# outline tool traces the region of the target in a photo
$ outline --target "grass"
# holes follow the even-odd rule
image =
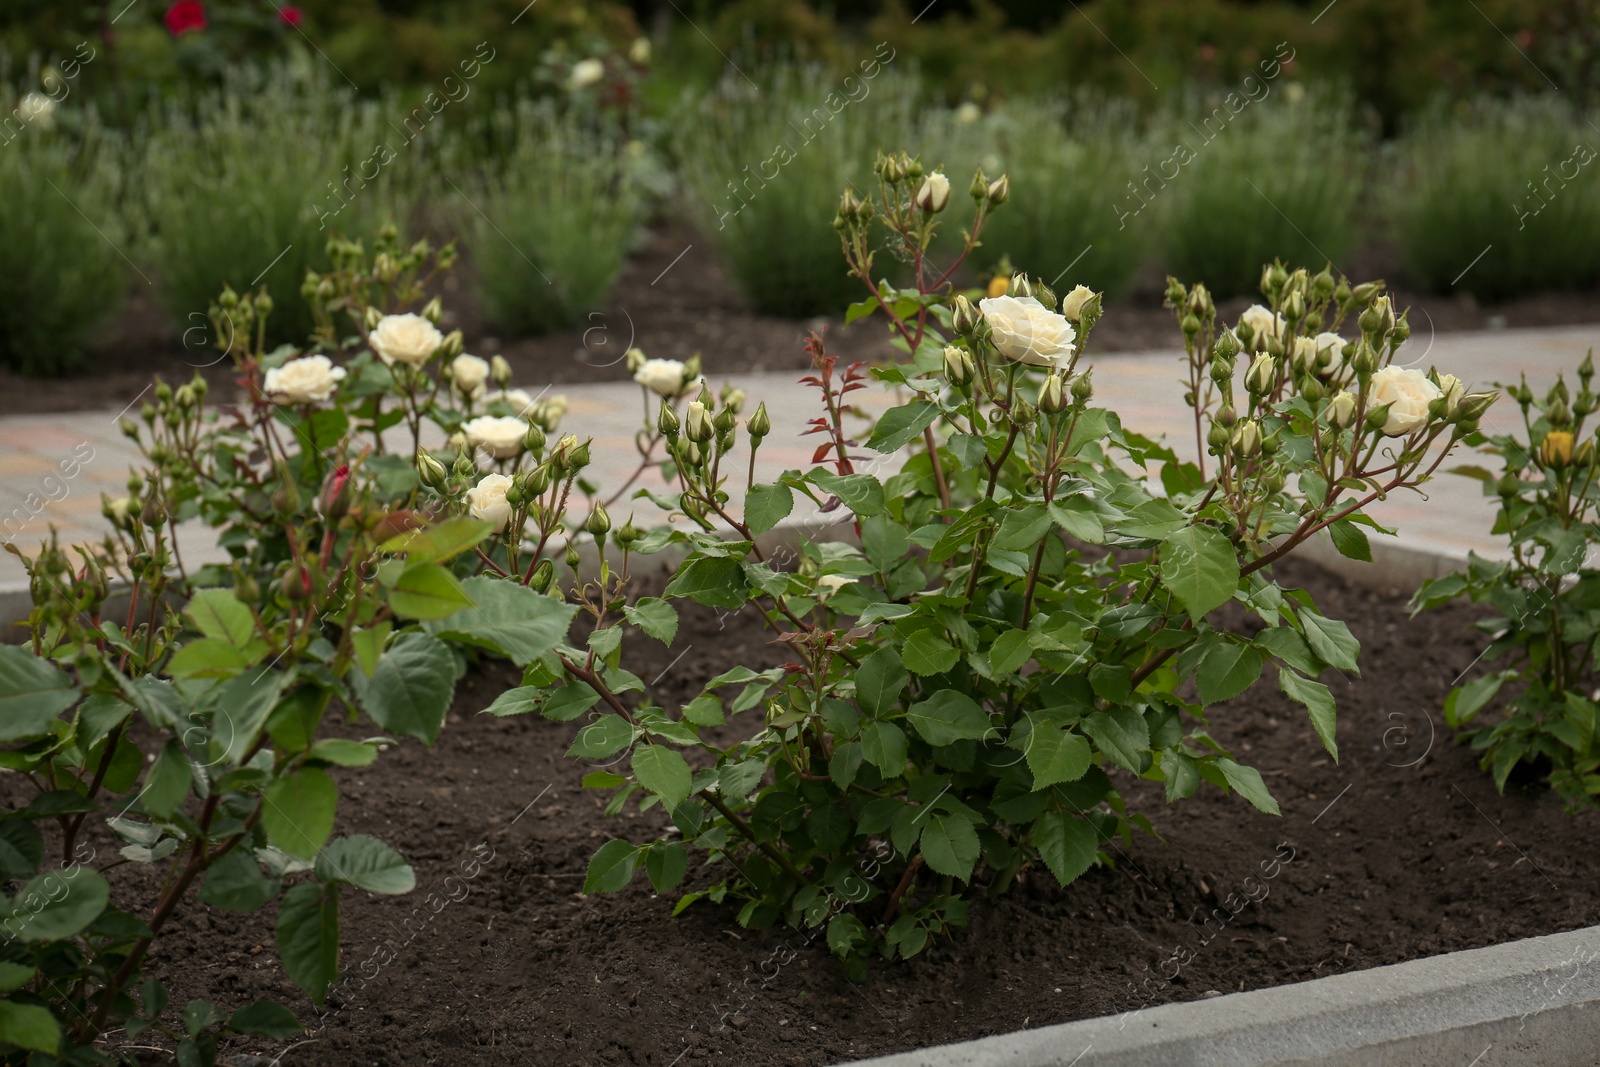
[[[1368,147],[1354,127],[1347,106],[1336,100],[1307,97],[1296,100],[1281,88],[1231,114],[1221,103],[1192,98],[1158,122],[1160,144],[1172,146],[1136,177],[1138,192],[1125,194],[1121,210],[1131,212],[1128,225],[1154,231],[1157,254],[1168,271],[1186,282],[1204,281],[1218,298],[1255,293],[1262,264],[1278,259],[1315,268],[1329,261],[1336,266],[1357,239],[1356,222]]]
[[[0,366],[35,377],[64,373],[83,362],[86,346],[121,302],[130,272],[122,251],[130,247],[116,210],[121,172],[121,144],[102,133],[91,112],[80,112],[76,129],[70,132],[35,121],[24,128],[6,128],[8,139],[0,148],[0,272]]]
[[[275,303],[269,333],[276,341],[301,342],[312,329],[312,318],[298,291],[307,269],[326,267],[325,244],[336,233],[358,238],[373,231],[394,210],[396,171],[408,162],[406,138],[381,120],[379,107],[321,79],[301,80],[281,72],[241,76],[188,109],[174,105],[147,117],[141,179],[146,227],[145,253],[156,273],[162,305],[181,331],[203,322],[207,307],[226,283],[238,291],[267,285]]]
[[[478,289],[485,316],[497,329],[514,334],[540,334],[581,322],[588,313],[600,308],[621,270],[639,222],[642,197],[634,175],[635,163],[616,135],[586,127],[576,117],[563,116],[548,107],[526,101],[492,115],[486,134],[498,149],[467,188],[446,186],[443,195],[460,230],[469,236],[468,250],[477,268]]]
[[[716,243],[728,275],[759,312],[792,317],[840,313],[848,302],[859,298],[860,283],[848,277],[838,235],[831,225],[842,189],[851,182],[864,192],[876,192],[871,165],[877,151],[914,146],[915,81],[881,68],[871,81],[858,76],[849,82],[813,68],[780,68],[759,88],[735,76],[707,94],[687,100],[674,120],[670,147],[683,184],[687,209]]]
[[[1507,101],[1480,101],[1478,105],[1431,113],[1406,135],[1401,144],[1398,180],[1393,184],[1394,232],[1408,277],[1434,291],[1463,290],[1483,299],[1498,300],[1541,291],[1588,288],[1600,281],[1600,135],[1561,101],[1551,98],[1526,98]]]

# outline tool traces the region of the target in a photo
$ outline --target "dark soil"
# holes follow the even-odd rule
[[[826,327],[830,352],[846,361],[892,358],[883,319],[876,317],[846,328],[838,317],[801,321],[764,316],[753,312],[721,269],[711,240],[670,221],[660,221],[649,230],[642,246],[629,259],[606,310],[591,314],[582,326],[538,338],[497,338],[488,334],[474,303],[468,266],[445,288],[447,327],[461,327],[468,340],[467,350],[487,357],[499,352],[512,362],[521,386],[624,380],[623,354],[632,343],[654,357],[682,359],[699,352],[709,377],[745,371],[805,370],[811,365],[800,344],[810,330]],[[122,407],[141,395],[155,373],[182,382],[199,370],[224,398],[232,389],[233,367],[210,346],[209,329],[196,318],[183,333],[159,312],[142,286],[107,332],[105,341],[77,372],[62,378],[31,381],[0,368],[0,390],[11,398],[11,411],[20,414]],[[1589,323],[1597,318],[1596,292],[1547,293],[1495,306],[1480,306],[1469,297],[1399,292],[1398,306],[1412,306],[1413,333]],[[1093,350],[1109,352],[1176,348],[1181,339],[1171,312],[1161,306],[1161,277],[1151,272],[1130,297],[1112,303],[1094,332]],[[1374,247],[1353,258],[1361,279],[1395,272],[1393,251]],[[1224,316],[1233,316],[1254,301],[1236,298],[1221,305]]]
[[[1309,587],[1328,614],[1348,620],[1363,646],[1364,676],[1330,679],[1340,704],[1339,765],[1327,758],[1302,711],[1265,682],[1213,713],[1212,734],[1264,774],[1284,813],[1275,819],[1213,790],[1169,808],[1154,785],[1119,774],[1119,788],[1164,836],[1106,845],[1113,863],[1060,890],[1047,873],[1026,871],[1006,898],[974,900],[968,926],[909,963],[876,965],[867,983],[851,985],[820,943],[794,930],[745,931],[730,911],[701,903],[672,919],[673,898],[654,897],[642,874],[617,896],[580,894],[589,855],[613,835],[643,841],[663,823],[657,813],[604,817],[604,795],[579,785],[587,766],[562,758],[576,726],[475,715],[517,677],[500,663],[473,668],[461,682],[451,719],[432,752],[408,741],[364,771],[341,771],[340,832],[372,832],[398,847],[417,870],[418,890],[404,898],[344,897],[344,968],[349,977],[321,1021],[277,965],[270,914],[243,919],[190,901],[152,958],[151,972],[172,984],[174,1003],[205,996],[228,1012],[262,997],[280,997],[312,1025],[310,1036],[281,1059],[285,1067],[446,1064],[815,1066],[1239,990],[1257,989],[1596,923],[1597,814],[1565,815],[1555,795],[1537,790],[1498,795],[1468,750],[1446,737],[1438,706],[1483,647],[1466,607],[1409,619],[1403,595],[1354,588],[1307,563],[1280,566],[1284,581]],[[666,706],[690,698],[708,677],[737,662],[763,667],[785,659],[751,616],[688,610],[674,648],[640,640],[638,672]],[[264,1064],[291,1044],[235,1047],[233,1063]]]

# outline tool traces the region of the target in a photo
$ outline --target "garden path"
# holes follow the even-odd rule
[[[96,540],[105,532],[100,495],[121,495],[134,451],[118,429],[119,411],[0,418],[0,541],[35,549],[53,523],[66,543]],[[1537,388],[1547,387],[1558,371],[1572,369],[1591,345],[1600,345],[1600,325],[1442,334],[1431,338],[1420,329],[1400,355],[1421,368],[1433,364],[1475,386],[1525,374]],[[1483,496],[1478,482],[1444,475],[1429,486],[1429,500],[1412,493],[1399,494],[1371,508],[1377,520],[1398,528],[1401,545],[1463,558],[1469,550],[1502,556],[1491,531],[1495,501]],[[1094,361],[1095,403],[1119,411],[1126,426],[1148,435],[1166,435],[1184,457],[1194,457],[1193,425],[1181,398],[1178,357],[1171,352],[1115,354]],[[627,382],[563,386],[571,404],[562,429],[594,438],[592,477],[601,486],[618,486],[638,463],[633,439],[642,411],[638,386]],[[774,429],[760,451],[756,478],[765,481],[786,468],[806,468],[817,439],[798,436],[817,406],[815,390],[796,384],[791,374],[736,375],[727,380],[745,390],[751,401],[766,400]],[[181,531],[179,549],[187,565],[218,558],[211,530],[192,522]],[[0,594],[25,589],[25,576],[17,559],[0,554]],[[1516,421],[1515,406],[1503,401],[1484,421],[1488,429],[1510,429]],[[880,410],[896,402],[890,395],[870,388],[852,395],[865,410]],[[797,511],[794,520],[816,524],[831,520]],[[611,508],[617,521],[627,516],[628,505]],[[652,470],[638,484],[659,479]]]

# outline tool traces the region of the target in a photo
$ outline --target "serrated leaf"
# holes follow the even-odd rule
[[[395,614],[403,618],[422,620],[436,620],[445,618],[464,608],[472,606],[473,601],[454,574],[444,566],[432,563],[420,563],[407,566],[388,593],[388,602]]]
[[[861,661],[861,665],[856,674],[856,689],[857,699],[863,709],[875,715],[884,715],[893,708],[909,682],[909,676],[898,654],[891,648],[886,646],[874,652]]]
[[[661,598],[647,597],[623,608],[625,617],[647,635],[670,647],[675,638],[679,627],[679,619],[676,609]]]
[[[1364,531],[1348,517],[1329,525],[1328,530],[1336,549],[1343,555],[1349,558],[1365,562],[1373,562],[1370,543]]]
[[[1279,668],[1279,687],[1285,694],[1306,707],[1315,731],[1334,761],[1338,762],[1338,752],[1336,740],[1336,704],[1328,688],[1320,683],[1307,679],[1288,669]]]
[[[238,647],[248,644],[255,636],[255,626],[250,610],[227,589],[213,588],[199,590],[191,597],[183,612],[191,624],[204,636]]]
[[[1358,671],[1359,643],[1343,622],[1327,618],[1309,610],[1302,610],[1299,615],[1306,641],[1317,656],[1336,669]]]
[[[1263,667],[1263,659],[1260,653],[1248,644],[1219,639],[1211,643],[1196,672],[1197,691],[1201,704],[1208,705],[1232,699],[1245,691],[1259,678]]]
[[[855,514],[863,518],[882,514],[886,508],[882,484],[871,474],[859,474],[841,475],[824,468],[817,468],[808,473],[808,480],[835,495]]]
[[[929,697],[912,705],[907,714],[907,720],[928,743],[937,746],[947,745],[962,739],[981,739],[989,733],[990,725],[980,706],[967,695],[950,690],[939,690]]]
[[[692,774],[685,760],[679,753],[659,744],[642,745],[632,754],[632,771],[639,784],[660,796],[668,809],[675,808],[687,799],[692,789]]]
[[[926,865],[937,873],[968,880],[980,854],[980,844],[974,825],[964,817],[942,812],[934,812],[923,817],[925,824],[920,837],[920,848]]]
[[[1231,599],[1239,583],[1240,571],[1233,545],[1225,535],[1209,527],[1191,526],[1168,537],[1162,544],[1160,571],[1163,582],[1196,621]]]
[[[1142,773],[1142,762],[1149,752],[1148,724],[1142,715],[1133,708],[1121,707],[1093,713],[1083,719],[1081,728],[1094,742],[1097,748],[1116,764],[1136,773]]]
[[[1256,769],[1242,766],[1229,759],[1220,758],[1215,761],[1215,765],[1221,772],[1231,787],[1243,796],[1259,810],[1272,815],[1280,815],[1279,807],[1266,788],[1261,776]]]
[[[401,534],[380,546],[379,551],[386,554],[404,553],[410,563],[434,563],[441,562],[469,549],[491,536],[495,531],[494,525],[486,521],[460,516],[430,527]]]
[[[772,484],[752,486],[746,495],[744,507],[744,522],[750,533],[758,536],[771,530],[792,513],[794,504],[793,491],[789,485],[780,482]]]
[[[860,738],[864,757],[887,776],[896,777],[905,771],[907,755],[907,742],[905,734],[898,725],[888,722],[870,721],[862,725]]]
[[[1060,727],[1052,723],[1040,721],[1034,724],[1029,735],[1026,759],[1033,776],[1033,786],[1036,791],[1058,783],[1076,781],[1086,772],[1092,761],[1092,750],[1089,741],[1083,736],[1070,729]]]
[[[687,853],[683,845],[677,842],[657,842],[646,851],[645,857],[647,874],[656,893],[665,893],[677,886],[686,874],[688,861]]]
[[[375,674],[378,662],[393,628],[393,621],[386,620],[367,628],[354,630],[351,634],[351,642],[359,665],[366,677],[371,678]]]
[[[540,594],[518,583],[480,575],[468,579],[462,584],[473,605],[446,618],[424,622],[423,630],[447,641],[472,645],[503,656],[519,667],[525,667],[549,653],[565,639],[578,607]]]
[[[664,592],[665,597],[684,597],[710,607],[740,608],[749,600],[749,587],[747,578],[739,561],[732,558],[700,556],[685,561],[674,575]]]
[[[168,741],[148,770],[139,797],[139,802],[145,811],[161,819],[169,819],[187,795],[193,780],[187,758],[178,742],[174,739]]]
[[[1034,825],[1033,840],[1046,864],[1060,885],[1064,886],[1074,881],[1094,864],[1098,850],[1099,836],[1091,823],[1075,815],[1063,812],[1045,812]]]
[[[259,864],[246,848],[237,848],[216,859],[208,868],[199,895],[204,903],[238,913],[249,913],[260,907],[276,896],[279,888],[278,881],[263,874]]]
[[[583,727],[575,737],[566,754],[570,757],[594,760],[609,758],[633,742],[636,730],[619,715],[605,714]]]
[[[260,1001],[236,1011],[228,1020],[228,1029],[233,1032],[261,1036],[281,1041],[287,1041],[301,1034],[304,1028],[289,1009],[283,1005],[269,1001]]]
[[[337,976],[339,953],[339,909],[338,886],[314,882],[304,882],[289,889],[280,902],[275,935],[286,974],[321,1009]]]
[[[1031,659],[1034,651],[1034,635],[1026,631],[1013,629],[1001,634],[989,648],[990,668],[995,675],[1009,674],[1019,669]]]
[[[621,890],[629,883],[637,866],[640,850],[627,841],[614,839],[605,843],[592,858],[588,867],[583,889],[584,893],[613,892]]]
[[[399,895],[412,891],[416,881],[414,872],[397,851],[377,838],[361,834],[353,834],[332,841],[318,853],[314,867],[317,877],[324,882],[342,882],[381,895]]]
[[[866,444],[870,448],[885,454],[894,452],[918,436],[938,418],[940,410],[937,404],[924,401],[916,401],[889,410],[880,415]]]
[[[10,905],[10,914],[3,924],[6,934],[24,942],[52,941],[76,936],[97,919],[106,908],[109,901],[110,886],[99,873],[80,865],[42,873],[24,885]]]
[[[377,744],[340,738],[323,738],[315,743],[309,751],[309,759],[318,760],[339,766],[354,767],[369,766],[376,762],[379,753]]]
[[[11,1000],[0,1000],[0,1043],[36,1051],[52,1056],[59,1051],[62,1040],[61,1026],[49,1009],[40,1005],[19,1003]]]
[[[0,645],[0,742],[28,740],[48,734],[52,723],[60,713],[78,702],[79,692],[68,675],[48,661],[35,656],[26,648],[14,645]]]
[[[413,737],[430,744],[436,740],[453,697],[455,681],[455,659],[443,641],[424,633],[408,632],[399,636],[380,659],[376,670],[370,679],[355,671],[348,678],[362,707],[384,731],[396,735]]]
[[[900,655],[905,668],[921,676],[941,674],[952,669],[960,658],[959,651],[932,630],[921,630],[911,635],[902,646]]]
[[[312,859],[331,835],[338,795],[334,782],[326,772],[317,767],[303,767],[291,776],[274,780],[265,791],[261,822],[270,843],[285,852],[305,859]]]

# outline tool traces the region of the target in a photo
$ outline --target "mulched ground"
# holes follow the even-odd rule
[[[604,796],[579,786],[586,767],[561,757],[576,727],[529,718],[498,720],[474,714],[517,678],[503,665],[478,666],[462,680],[450,720],[433,752],[408,741],[364,771],[341,771],[340,831],[375,833],[399,848],[417,870],[418,890],[404,898],[344,897],[344,967],[349,978],[321,1021],[276,965],[270,913],[244,919],[191,902],[152,959],[152,972],[172,984],[174,1004],[205,996],[229,1011],[266,995],[284,999],[313,1027],[305,1042],[234,1047],[232,1063],[292,1067],[449,1064],[814,1066],[1239,990],[1257,989],[1596,923],[1597,815],[1567,816],[1554,796],[1536,788],[1498,796],[1467,750],[1445,735],[1438,704],[1483,648],[1465,607],[1410,619],[1402,595],[1352,587],[1311,565],[1291,561],[1279,569],[1286,582],[1311,588],[1328,614],[1348,620],[1363,646],[1364,676],[1331,679],[1340,705],[1340,764],[1327,759],[1302,711],[1264,682],[1213,714],[1212,733],[1265,775],[1284,812],[1275,819],[1211,790],[1169,809],[1153,785],[1117,773],[1131,807],[1149,814],[1165,842],[1142,836],[1066,889],[1027,871],[1006,898],[973,901],[970,925],[909,963],[877,965],[866,984],[849,984],[822,945],[794,930],[744,931],[729,911],[700,904],[671,919],[672,898],[655,898],[641,874],[623,894],[589,897],[579,893],[589,856],[609,836],[646,840],[659,816],[604,817]],[[668,707],[693,695],[706,678],[737,662],[760,667],[783,659],[753,617],[689,610],[673,649],[642,641],[640,673]]]
[[[809,330],[826,326],[830,350],[844,360],[891,358],[881,318],[844,327],[838,316],[806,322],[762,316],[752,312],[719,266],[711,241],[670,220],[658,220],[628,263],[606,310],[594,313],[579,327],[540,338],[498,338],[487,336],[473,300],[469,266],[464,266],[444,295],[450,326],[461,326],[468,340],[467,350],[487,357],[499,351],[511,361],[523,386],[623,380],[622,354],[635,343],[655,357],[683,359],[699,351],[710,377],[742,371],[804,370],[811,365],[800,344]],[[140,286],[82,370],[61,379],[29,380],[0,369],[0,387],[13,414],[120,408],[141,394],[156,373],[172,381],[187,381],[198,369],[223,396],[231,391],[232,365],[218,360],[198,319],[175,328],[151,303],[147,287]],[[1443,331],[1588,323],[1596,320],[1596,293],[1549,293],[1486,308],[1468,297],[1418,294],[1398,291],[1399,306],[1411,305],[1413,333]],[[1181,341],[1171,312],[1161,307],[1162,278],[1151,270],[1128,299],[1114,302],[1094,331],[1094,350],[1104,352],[1175,348]],[[1380,247],[1364,250],[1344,264],[1359,280],[1396,273],[1394,252]],[[1232,317],[1253,301],[1240,299],[1223,304],[1222,314]]]

